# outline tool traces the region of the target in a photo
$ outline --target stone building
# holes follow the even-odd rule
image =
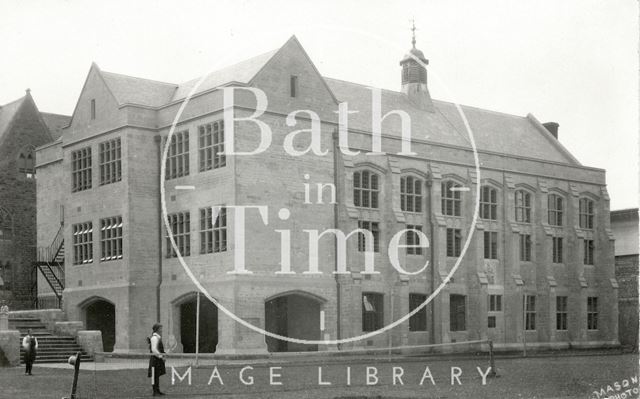
[[[615,262],[616,278],[619,284],[619,335],[621,344],[629,347],[638,348],[638,326],[639,312],[638,297],[639,249],[640,245],[638,208],[611,211],[611,226],[615,239]]]
[[[50,243],[58,229],[58,207],[64,204],[64,307],[69,318],[85,321],[89,329],[98,328],[116,350],[142,350],[151,325],[158,319],[165,325],[165,335],[175,335],[179,351],[194,352],[196,289],[177,256],[177,250],[195,277],[221,305],[246,322],[281,335],[308,340],[348,338],[379,329],[419,306],[445,279],[459,258],[459,269],[429,305],[393,330],[342,347],[438,343],[492,338],[501,347],[527,345],[544,347],[595,346],[617,343],[617,286],[613,266],[613,248],[604,170],[581,165],[558,141],[557,124],[542,124],[531,115],[519,116],[461,106],[473,132],[482,171],[478,177],[465,123],[454,104],[430,98],[425,55],[414,46],[400,63],[401,91],[380,90],[321,76],[295,36],[280,48],[183,84],[171,84],[106,72],[92,64],[72,117],[59,142],[38,149],[38,243]],[[268,338],[234,321],[207,299],[201,304],[200,351],[222,353],[323,350],[325,345],[307,345]],[[363,229],[346,241],[346,273],[334,274],[340,264],[338,241],[322,236],[317,253],[309,253],[309,230],[336,229],[346,233]],[[255,151],[262,138],[257,124],[239,119],[251,117],[258,108],[256,94],[247,88],[260,89],[268,99],[267,111],[257,118],[272,128],[271,144],[253,156],[229,154]],[[413,275],[399,273],[392,265],[387,244],[398,231],[410,227],[401,243],[427,245],[419,230],[427,236],[430,246],[400,249],[400,266],[413,273],[429,261],[426,271]],[[268,205],[268,225],[257,210],[246,211],[244,241],[233,236],[241,219],[232,205]],[[298,156],[284,149],[288,143],[300,152],[308,147],[309,133],[291,134],[296,129],[317,129],[317,145],[327,153]],[[348,148],[358,154],[349,156],[339,141],[338,104],[347,102],[348,111]],[[197,82],[201,83],[181,113],[169,146],[164,146],[176,115]],[[403,151],[402,126],[411,126],[411,151]],[[365,268],[365,249],[372,246],[376,275]],[[175,245],[171,244],[164,225],[163,200]],[[470,232],[477,198],[481,216],[474,231]],[[231,273],[242,252],[246,273]],[[287,231],[291,236],[290,251],[280,249]],[[224,124],[224,109],[232,110],[235,122]],[[167,151],[165,180],[161,181],[162,152]],[[367,154],[378,142],[384,154]],[[380,121],[381,135],[374,135],[376,119]],[[317,261],[317,273],[306,272]],[[468,240],[466,255],[459,257]],[[306,110],[287,117],[294,110]]]
[[[61,126],[65,121],[65,116],[40,112],[37,107],[28,89],[24,97],[4,105],[0,106],[0,301],[6,301],[10,309],[22,309],[31,308],[36,295],[33,284],[35,279],[33,264],[36,259],[36,191],[35,148],[56,139],[61,134]]]

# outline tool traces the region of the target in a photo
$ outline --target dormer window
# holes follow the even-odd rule
[[[293,98],[297,97],[298,91],[298,77],[294,75],[293,74],[290,78],[290,96]]]
[[[91,99],[90,105],[91,119],[91,120],[95,120],[96,118],[96,103],[95,99]]]

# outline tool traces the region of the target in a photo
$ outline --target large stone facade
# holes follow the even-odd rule
[[[46,243],[55,232],[55,208],[64,204],[66,283],[63,302],[69,319],[86,320],[95,318],[88,309],[96,302],[114,307],[114,326],[98,326],[115,330],[115,350],[144,350],[151,325],[159,319],[165,326],[165,334],[176,336],[177,350],[193,351],[193,306],[197,290],[179,259],[170,255],[162,211],[163,201],[168,215],[176,215],[175,239],[189,270],[221,305],[244,321],[277,334],[308,340],[350,338],[400,319],[444,282],[459,256],[446,252],[469,241],[468,250],[448,283],[418,317],[387,332],[343,345],[349,347],[421,344],[486,339],[504,347],[521,345],[523,338],[532,346],[604,345],[617,343],[617,297],[604,170],[581,166],[534,116],[521,117],[463,107],[476,139],[482,172],[478,176],[464,123],[453,104],[431,100],[426,85],[426,73],[407,74],[402,92],[381,91],[382,115],[394,110],[405,111],[411,121],[413,154],[403,154],[399,112],[384,118],[380,143],[385,154],[364,154],[372,149],[372,91],[365,86],[321,77],[295,37],[279,49],[209,75],[184,109],[174,132],[175,147],[169,148],[164,194],[161,198],[160,158],[175,116],[195,81],[178,86],[104,72],[92,65],[69,127],[65,129],[61,141],[38,150],[38,240]],[[253,156],[227,155],[224,161],[207,169],[206,139],[200,139],[208,126],[229,132],[229,125],[220,126],[225,108],[224,87],[231,85],[261,89],[268,98],[268,110],[258,118],[272,128],[272,143],[266,150]],[[201,345],[220,353],[321,350],[327,346],[274,341],[234,321],[220,309],[203,304],[208,319],[200,321],[212,331],[201,331]],[[346,247],[347,273],[333,274],[339,261],[334,240],[326,237],[319,240],[317,273],[308,273],[310,256],[307,230],[337,229],[347,233],[377,223],[379,249],[374,255],[376,275],[367,272],[359,238],[349,238]],[[261,137],[256,123],[238,121],[255,113],[255,94],[237,89],[232,107],[235,117],[233,147],[227,134],[225,145],[238,152],[255,150]],[[208,228],[206,208],[225,205],[268,206],[268,226],[256,210],[247,210],[245,222],[245,268],[253,274],[230,274],[242,246],[235,238],[237,215],[228,207],[226,226]],[[399,273],[390,263],[387,244],[394,234],[408,226],[420,226],[431,242],[416,255],[400,249],[400,262],[407,271],[419,270],[428,260],[431,266],[417,276]],[[324,155],[293,156],[283,148],[292,130],[317,128]],[[121,179],[101,185],[101,144],[119,139]],[[91,187],[73,192],[74,154],[91,147]],[[105,256],[102,220],[121,216],[121,256]],[[349,148],[362,154],[346,155],[338,142],[338,104],[345,101],[356,114],[349,114]],[[493,190],[492,211],[471,230],[479,185]],[[460,214],[448,215],[442,195],[448,181],[470,188],[460,194]],[[91,222],[91,255],[78,262],[74,236]],[[374,203],[361,202],[362,171],[375,176]],[[548,199],[553,193],[562,199],[560,226],[549,225]],[[515,196],[528,194],[530,219],[516,222]],[[286,266],[280,245],[285,229],[291,233],[290,273],[276,273]],[[407,209],[405,194],[408,175],[420,188],[412,209]],[[581,226],[579,203],[586,198],[592,203],[591,226]],[[294,124],[286,119],[292,110],[312,110],[322,121],[313,127],[308,112],[298,114]],[[565,323],[557,329],[557,297],[566,297]],[[529,234],[530,257],[520,262],[520,235]],[[524,337],[523,295],[534,297],[527,316],[529,328]],[[563,238],[562,259],[553,259],[553,238]],[[584,264],[585,240],[594,241],[593,258]],[[315,200],[318,183],[328,185],[322,203]],[[215,241],[223,229],[226,239],[207,247],[208,230]],[[308,147],[301,134],[292,144],[298,151]],[[485,256],[485,231],[495,241]],[[456,229],[460,243],[448,243],[447,238]],[[420,69],[409,55],[402,66]],[[337,204],[330,204],[331,186],[335,187]],[[320,312],[324,314],[324,330],[320,331]],[[420,61],[425,57],[414,48],[413,53]],[[287,208],[291,217],[278,213]],[[305,187],[311,187],[309,202]]]

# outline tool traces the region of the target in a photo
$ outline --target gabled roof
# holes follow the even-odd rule
[[[532,115],[518,116],[467,106],[460,106],[471,127],[477,148],[486,151],[576,165],[581,165]],[[178,85],[102,71],[94,64],[96,69],[119,104],[134,104],[152,107],[160,107],[186,98],[198,82],[203,79],[197,89],[197,93],[234,83],[250,84],[256,76],[282,48],[292,41],[298,43],[294,35],[286,44],[277,49],[252,58]],[[470,148],[470,142],[464,122],[455,103],[433,100],[435,112],[427,112],[416,107],[403,92],[387,90],[381,90],[383,115],[391,110],[403,110],[409,113],[413,123],[412,130],[413,138],[444,144]],[[359,111],[349,116],[349,128],[370,132],[371,128],[371,91],[367,86],[335,79],[323,78],[331,95],[339,102],[349,102],[349,109]],[[401,135],[400,124],[397,116],[392,116],[383,123],[383,133]]]
[[[59,139],[62,133],[62,129],[68,126],[71,120],[71,116],[49,113],[41,112],[41,116],[44,122],[49,129],[51,136],[54,141]]]
[[[152,107],[157,107],[186,98],[189,93],[201,78],[197,78],[179,85],[129,76],[105,71],[99,70],[102,77],[119,104],[134,104]],[[205,76],[203,82],[198,86],[197,93],[202,92],[231,83],[237,83],[248,84],[251,80],[264,66],[278,50],[274,50],[213,72]]]
[[[248,84],[253,78],[276,53],[280,49],[276,49],[243,61],[238,63],[211,73],[206,76],[198,88],[197,92],[202,92],[230,83],[235,82],[244,84]],[[179,85],[171,101],[176,101],[186,98],[191,90],[201,78],[197,78]]]
[[[11,124],[15,116],[27,97],[26,94],[24,97],[20,98],[9,103],[4,105],[0,106],[0,143],[2,142],[4,137],[5,133],[9,131]]]
[[[174,84],[123,75],[104,71],[100,71],[102,77],[119,104],[124,104],[126,103],[144,105],[154,107],[160,106],[166,104],[171,101],[173,94],[178,86]]]
[[[467,106],[460,106],[471,128],[476,146],[480,150],[565,163],[580,164],[561,145],[556,139],[549,140],[549,133],[540,128],[533,117],[511,115]],[[442,144],[469,147],[470,141],[463,120],[454,103],[433,100],[435,112],[426,112],[417,108],[404,93],[388,90],[381,90],[382,115],[392,110],[405,110],[412,119],[412,138],[422,140],[426,140]],[[349,128],[371,132],[371,91],[367,86],[335,79],[324,78],[340,102],[348,102],[350,110],[359,111],[349,116]],[[383,123],[383,133],[400,136],[402,131],[398,116],[390,115]]]

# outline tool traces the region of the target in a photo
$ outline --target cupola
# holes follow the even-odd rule
[[[416,48],[415,24],[412,25],[412,48],[403,58],[400,62],[402,69],[401,79],[402,87],[402,91],[416,107],[427,111],[434,112],[433,105],[428,89],[427,82],[427,71],[426,66],[429,62],[425,57],[422,51]]]

